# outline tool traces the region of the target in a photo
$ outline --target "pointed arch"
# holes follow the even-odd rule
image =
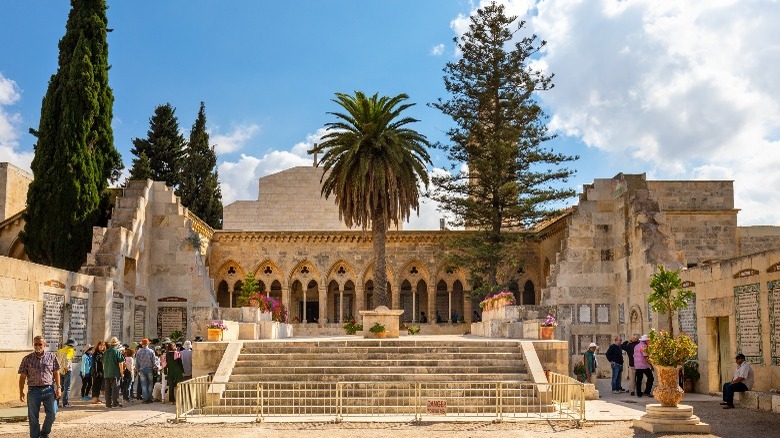
[[[427,282],[430,282],[430,274],[426,265],[418,259],[409,260],[398,273],[397,282],[400,284],[408,280],[410,285],[414,285],[421,279]]]
[[[336,281],[342,288],[349,280],[356,284],[358,276],[357,272],[351,264],[341,259],[332,264],[326,276],[325,282],[329,285],[331,281]]]
[[[213,278],[214,284],[218,285],[220,282],[225,281],[231,288],[235,285],[237,281],[241,281],[245,279],[247,273],[239,263],[232,259],[229,259],[221,265]]]
[[[269,259],[266,259],[259,263],[253,271],[256,279],[264,284],[266,290],[270,290],[273,283],[275,281],[283,282],[283,272],[276,263]]]
[[[316,268],[312,262],[307,259],[303,259],[295,265],[295,267],[288,273],[288,284],[292,284],[295,280],[299,280],[304,285],[308,285],[311,280],[315,281],[318,285],[323,283],[320,272]]]

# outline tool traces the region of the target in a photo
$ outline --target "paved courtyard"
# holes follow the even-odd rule
[[[608,380],[604,379],[598,383],[602,396],[601,400],[587,401],[587,422],[581,430],[566,422],[539,422],[517,421],[499,423],[450,421],[396,422],[293,423],[281,422],[248,423],[238,419],[224,419],[222,424],[206,424],[193,421],[176,424],[169,421],[175,418],[174,405],[157,403],[150,405],[131,403],[123,408],[109,411],[80,401],[73,402],[75,407],[59,412],[52,437],[81,436],[156,438],[189,436],[242,437],[249,435],[263,437],[320,437],[324,434],[330,437],[397,437],[425,438],[456,435],[460,438],[468,437],[523,436],[537,437],[554,436],[580,437],[604,436],[612,438],[627,437],[649,437],[654,435],[632,428],[631,419],[642,415],[645,404],[655,402],[651,399],[610,394]],[[719,398],[700,394],[687,394],[683,403],[693,405],[695,413],[712,426],[713,435],[689,435],[693,437],[776,437],[780,428],[780,414],[742,409],[725,411],[719,407]],[[0,424],[0,437],[28,437],[27,422]],[[7,408],[21,405],[17,403],[2,407]]]

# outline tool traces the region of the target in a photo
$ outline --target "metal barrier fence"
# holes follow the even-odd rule
[[[585,420],[584,385],[571,377],[549,372],[548,383],[519,382],[513,381],[490,382],[486,381],[381,382],[214,382],[210,376],[196,378],[178,384],[176,390],[176,420],[180,421],[196,416],[249,416],[261,422],[268,417],[294,417],[321,420],[392,416],[419,421],[447,417],[500,420],[509,419],[572,420],[580,424]]]

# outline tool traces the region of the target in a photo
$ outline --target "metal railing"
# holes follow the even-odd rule
[[[372,417],[395,417],[419,421],[424,418],[429,421],[439,418],[486,419],[494,420],[515,419],[570,420],[580,425],[585,419],[584,385],[571,377],[549,372],[548,383],[505,381],[362,382],[214,382],[210,375],[178,383],[176,390],[176,421],[182,421],[189,417],[206,416],[252,417],[256,421],[262,421],[269,417],[305,420],[333,419],[339,421],[351,418]]]

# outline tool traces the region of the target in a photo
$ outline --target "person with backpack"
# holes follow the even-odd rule
[[[75,351],[76,341],[73,339],[68,339],[66,343],[62,348],[58,349],[56,353],[60,369],[59,371],[62,388],[61,407],[64,408],[70,407],[69,400],[72,372],[72,366],[75,355]]]

